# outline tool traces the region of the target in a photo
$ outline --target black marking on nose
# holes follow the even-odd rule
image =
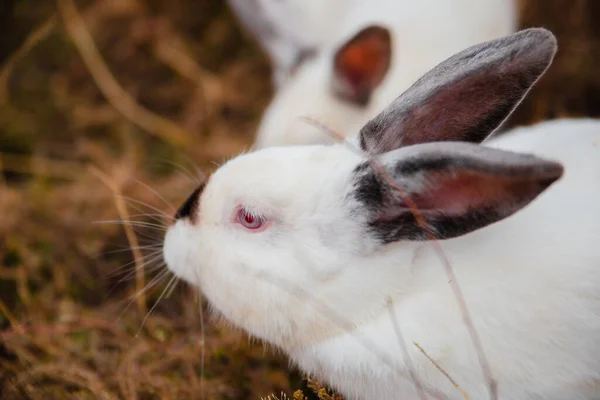
[[[205,185],[202,184],[191,194],[178,210],[175,216],[176,220],[188,217],[192,218],[192,214],[197,206],[201,194],[203,190]]]

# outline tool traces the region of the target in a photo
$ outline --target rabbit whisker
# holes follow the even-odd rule
[[[152,257],[146,260],[141,264],[137,266],[130,271],[123,271],[126,266],[131,265],[135,264],[135,260],[122,267],[119,267],[116,271],[111,272],[109,276],[113,276],[118,277],[119,275],[123,275],[107,292],[105,296],[105,300],[109,297],[112,292],[121,284],[128,280],[133,278],[137,271],[142,270],[146,273],[152,272],[160,268],[161,264],[151,265],[154,263],[161,260],[163,254],[157,254],[160,252],[156,252],[143,257],[145,258]]]
[[[165,223],[165,217],[167,217],[164,212],[159,214],[155,213],[148,213],[144,211],[141,207],[130,204],[129,203],[129,207],[135,210],[140,212],[140,214],[136,214],[129,217],[130,218],[142,217],[146,217],[150,219],[163,226],[164,226],[168,225]],[[169,217],[166,219],[170,219],[170,215]]]
[[[130,215],[130,218],[147,217],[152,219],[156,221],[161,223],[163,222],[162,218],[164,218],[164,215],[163,214],[143,213],[139,213],[141,214],[136,214]],[[135,209],[137,207],[131,207]]]
[[[173,285],[166,295],[165,299],[169,299],[177,286],[180,281],[178,278],[174,283]]]
[[[176,219],[172,216],[163,211],[158,208],[136,199],[127,196],[121,195],[114,195],[117,197],[121,198],[126,201],[130,203],[138,204],[146,207],[162,215],[168,219],[172,220]]]
[[[189,154],[182,154],[185,158],[188,163],[194,170],[197,175],[198,179],[200,179],[200,183],[201,183],[205,182],[206,178],[206,174],[202,171],[194,161]]]
[[[119,316],[119,320],[121,318],[138,297],[145,293],[152,288],[164,281],[170,272],[166,269],[165,269],[155,277],[141,290],[137,293],[130,297],[130,301],[128,304]],[[160,266],[164,266],[164,263]]]
[[[133,226],[132,229],[137,236],[140,243],[145,244],[154,244],[164,239],[164,232],[160,230],[154,229],[150,230],[143,226],[143,230],[136,230],[137,226]],[[142,238],[147,241],[142,243],[139,237],[143,237]]]
[[[105,220],[101,221],[94,221],[95,224],[102,224],[127,225],[150,228],[154,230],[158,230],[166,232],[167,227],[160,225],[152,223],[138,221],[126,220]]]
[[[137,246],[125,248],[119,248],[121,249],[107,251],[100,254],[102,256],[110,255],[124,252],[128,252],[135,249],[140,250],[158,250],[162,248],[162,244],[161,243],[158,243],[150,245]]]
[[[136,260],[132,260],[112,270],[107,273],[107,277],[113,277],[117,276],[134,264],[136,264]],[[161,249],[157,248],[150,252],[143,255],[138,261],[144,261],[141,265],[142,267],[148,263],[152,262],[151,258],[152,259],[156,257],[161,254]],[[125,249],[121,250],[118,250],[123,252],[126,251],[130,251],[130,249]]]
[[[200,378],[200,398],[202,399],[204,396],[204,380],[205,358],[205,333],[204,316],[202,299],[199,289],[197,292],[197,299],[199,308],[200,324],[200,331],[202,344],[201,353]]]
[[[161,200],[174,212],[176,211],[176,209],[173,205],[173,204],[168,201],[157,191],[156,190],[140,180],[136,179],[134,179],[135,182],[143,186],[158,197]]]
[[[204,399],[204,380],[205,358],[205,330],[204,317],[202,295],[198,287],[196,285],[196,297],[198,305],[199,314],[200,320],[201,346],[202,346],[201,351],[200,379],[200,399]],[[196,282],[201,282],[197,270],[191,270],[195,278]]]
[[[171,285],[175,282],[176,285],[177,281],[177,278],[174,274],[159,297],[152,307],[148,312],[142,321],[139,329],[135,336],[136,337],[138,337],[142,330],[145,323],[149,317],[158,305],[169,289]]]
[[[168,160],[160,160],[160,163],[174,167],[185,177],[193,184],[197,186],[201,184],[203,182],[200,180],[196,177],[187,169],[183,166],[175,162]]]
[[[107,274],[108,277],[117,277],[123,274],[128,274],[124,279],[131,274],[135,273],[138,269],[142,269],[162,258],[162,250],[159,249],[147,254],[142,257],[141,261],[144,262],[136,266],[129,271],[126,270],[131,266],[136,264],[136,261],[131,261],[124,265]],[[121,279],[118,283],[122,283]]]

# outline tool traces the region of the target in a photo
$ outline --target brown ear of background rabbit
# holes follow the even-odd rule
[[[8,84],[2,83],[0,105],[0,216],[0,259],[0,398],[28,398],[65,399],[65,389],[75,398],[132,399],[138,397],[154,399],[200,398],[201,339],[197,304],[181,299],[193,297],[179,287],[170,299],[163,299],[146,322],[143,332],[134,339],[145,313],[134,305],[119,319],[135,286],[130,279],[108,294],[118,280],[109,272],[132,261],[130,252],[103,254],[129,245],[121,227],[92,225],[90,221],[118,218],[114,195],[86,167],[90,159],[122,185],[122,193],[157,208],[170,211],[158,197],[134,181],[142,180],[177,205],[194,184],[160,158],[186,165],[186,156],[129,123],[107,103],[63,28],[58,23],[15,63]],[[119,84],[149,109],[188,128],[197,145],[186,150],[202,169],[215,169],[213,164],[241,151],[252,142],[256,123],[271,94],[270,68],[254,42],[242,33],[222,0],[127,1],[77,2],[104,58]],[[551,69],[545,74],[508,122],[511,126],[563,115],[600,116],[600,3],[596,0],[521,0],[521,27],[544,26],[555,33],[561,46]],[[262,346],[249,345],[243,335],[207,324],[202,398],[255,399],[285,390],[289,395],[300,386],[300,376],[287,374],[287,360],[263,351]],[[57,12],[55,0],[40,0],[35,2],[13,1],[12,24],[0,24],[0,60],[6,61],[32,33]],[[174,69],[190,60],[205,68],[206,90],[203,95],[192,76],[182,76]],[[188,48],[172,60],[155,49],[173,38],[183,40]],[[162,290],[150,290],[146,306],[151,307]],[[141,245],[147,244],[148,231],[136,228]],[[138,214],[139,204],[131,204],[130,215]],[[7,64],[0,65],[0,77],[4,72]]]

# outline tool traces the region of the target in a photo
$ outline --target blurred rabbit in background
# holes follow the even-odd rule
[[[275,96],[264,115],[257,132],[255,147],[260,148],[276,145],[293,145],[319,143],[330,143],[333,139],[322,128],[308,124],[298,117],[308,117],[346,137],[355,134],[357,130],[394,99],[398,92],[405,90],[422,74],[450,55],[473,44],[511,34],[517,30],[517,8],[514,0],[356,0],[343,2],[339,0],[292,2],[230,0],[230,4],[242,15],[246,16],[247,23],[274,60],[277,89]],[[303,49],[311,48],[314,53],[300,61]]]

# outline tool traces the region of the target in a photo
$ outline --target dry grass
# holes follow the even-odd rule
[[[600,3],[594,0],[520,0],[520,27],[543,26],[553,31],[558,37],[559,50],[552,66],[517,110],[511,119],[511,125],[535,122],[551,118],[570,116],[589,116],[600,117],[600,44],[600,27],[597,22],[600,17]]]
[[[201,326],[199,299],[193,291],[180,284],[146,316],[166,288],[169,279],[157,280],[163,269],[141,268],[141,257],[151,260],[161,241],[161,225],[201,178],[194,166],[209,173],[219,163],[250,145],[254,128],[271,94],[268,64],[255,45],[237,27],[222,0],[96,0],[80,1],[20,0],[14,5],[14,34],[24,46],[1,49],[0,90],[0,368],[0,398],[63,399],[255,399],[282,392],[292,393],[301,386],[299,374],[289,371],[286,359],[251,342],[242,334],[209,322]],[[528,0],[524,2],[522,26],[544,25],[557,32],[561,48],[555,65],[510,122],[526,123],[558,115],[599,115],[600,30],[591,22],[599,16],[600,8],[594,0]],[[336,399],[317,383],[308,382],[313,398]],[[128,219],[139,221],[126,230],[120,225],[92,223],[93,221]],[[156,285],[131,304],[133,295],[144,283]],[[288,398],[301,399],[307,395],[297,392]]]

